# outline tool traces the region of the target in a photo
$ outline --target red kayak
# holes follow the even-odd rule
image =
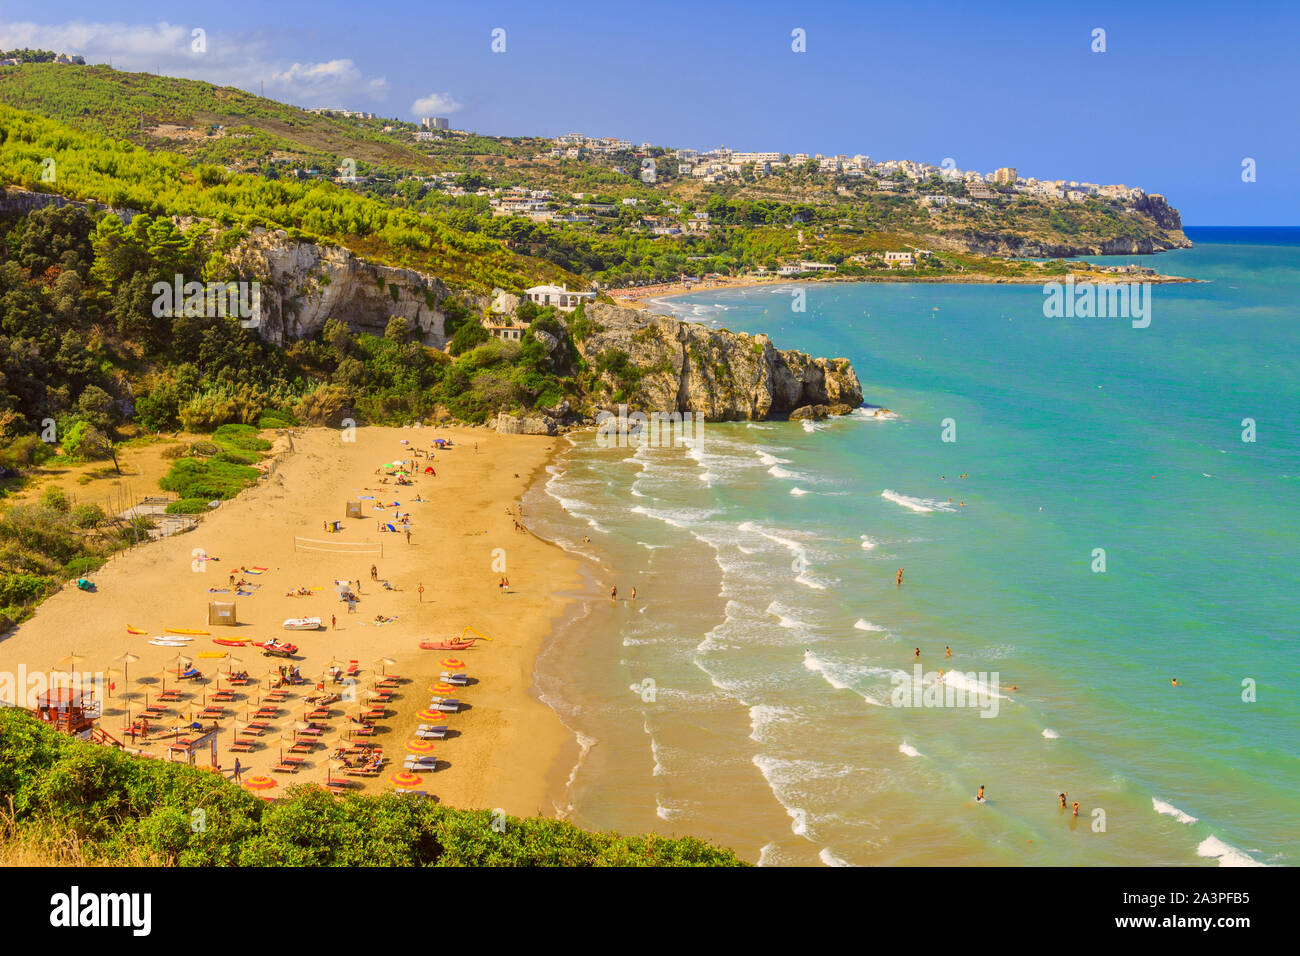
[[[450,650],[463,651],[471,648],[477,639],[470,639],[465,641],[456,640],[434,641],[427,641],[419,643],[420,648],[427,650]]]
[[[235,647],[246,647],[249,642],[245,640],[235,640],[214,638],[213,643],[224,646]]]

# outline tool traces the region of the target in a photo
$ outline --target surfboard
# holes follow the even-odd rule
[[[177,640],[168,640],[155,638],[150,640],[148,643],[156,646],[175,647],[183,647],[187,646],[185,642]]]
[[[128,625],[126,629],[129,634],[138,635],[143,635],[147,633],[145,630],[136,628]]]
[[[164,630],[167,634],[180,635],[210,635],[209,631],[198,629],[165,627]]]

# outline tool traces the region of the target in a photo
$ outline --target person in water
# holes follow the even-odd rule
[[[918,647],[914,649],[914,657],[918,659],[919,659],[921,653],[919,647]]]
[[[1061,809],[1065,809],[1067,806],[1067,800],[1068,792],[1063,792],[1059,794],[1060,806]]]
[[[945,646],[945,657],[949,659],[952,655],[951,654],[950,646]]]
[[[610,593],[611,600],[616,600],[617,596],[617,589],[616,585],[612,585]]]
[[[1177,687],[1181,686],[1176,678],[1171,678],[1171,686]]]
[[[896,579],[896,586],[901,586],[903,580],[904,568],[900,567],[897,572]]]
[[[980,784],[976,798],[976,802],[984,802],[985,800],[984,794],[985,786]]]
[[[1078,818],[1080,805],[1077,801],[1072,803],[1073,816]]]

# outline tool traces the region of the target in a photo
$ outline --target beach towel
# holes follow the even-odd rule
[[[236,592],[238,596],[253,596],[253,591],[245,591],[241,590]]]
[[[230,588],[209,588],[208,591],[210,593],[229,593]]]
[[[397,529],[393,524],[386,524],[387,531],[396,533]]]
[[[248,569],[248,573],[253,574],[261,574],[266,572],[269,569],[265,567],[253,567]]]

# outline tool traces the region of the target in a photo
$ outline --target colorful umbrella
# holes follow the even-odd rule
[[[263,775],[254,775],[244,779],[243,783],[246,788],[254,790],[265,790],[273,788],[277,785],[277,781],[273,778]]]
[[[394,786],[403,789],[412,789],[420,785],[422,781],[418,775],[407,771],[392,774],[389,779],[390,783]]]
[[[418,740],[411,740],[406,743],[405,748],[408,752],[416,754],[426,754],[430,753],[435,749],[435,745],[432,741]]]
[[[449,670],[462,670],[466,668],[466,664],[460,659],[452,657],[442,659],[441,665]]]
[[[453,693],[458,689],[445,681],[441,681],[430,684],[429,691],[432,693],[442,695]]]
[[[420,719],[426,721],[443,721],[452,714],[428,708],[417,712],[416,716]]]

